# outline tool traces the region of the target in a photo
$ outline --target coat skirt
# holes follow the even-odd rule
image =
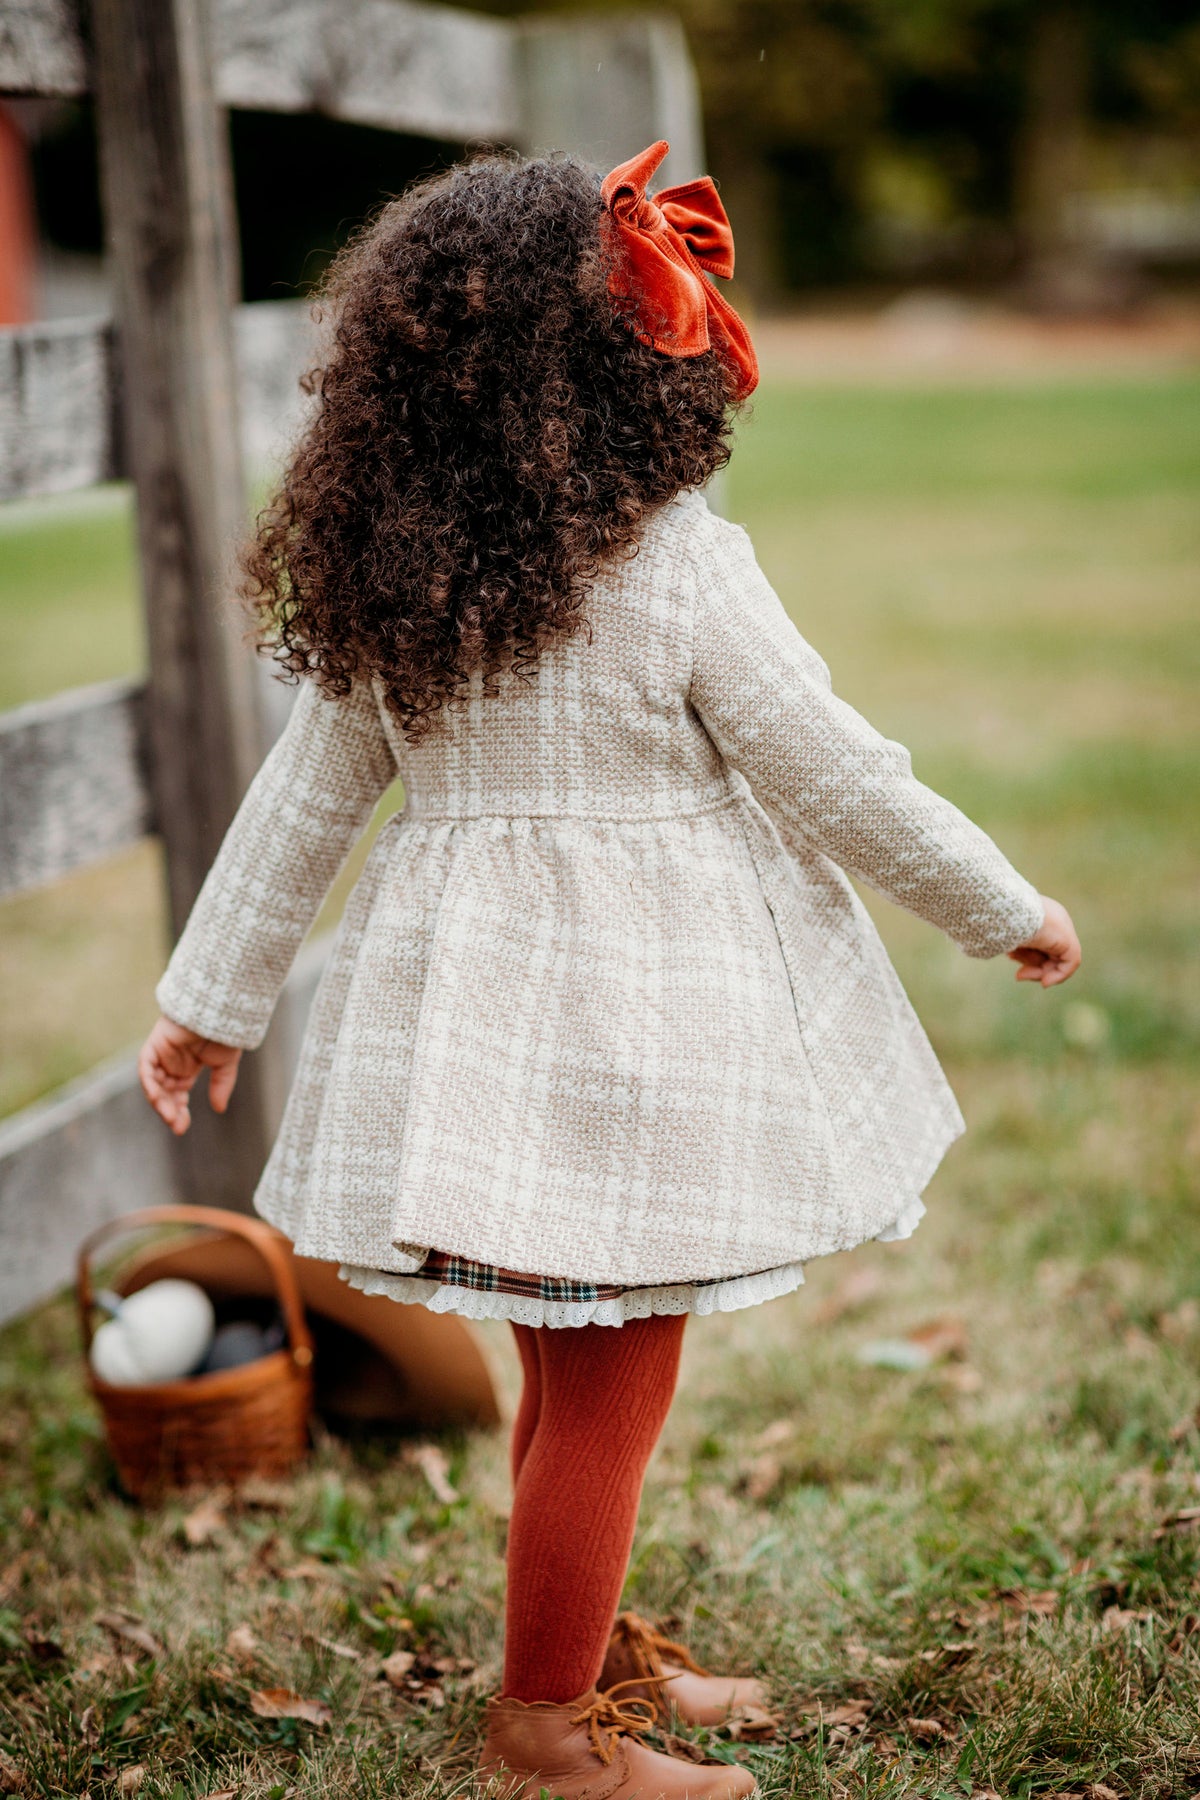
[[[430,1248],[511,1270],[634,1288],[722,1282],[782,1269],[884,1233],[920,1211],[919,1195],[962,1123],[958,1108],[848,873],[948,932],[969,955],[992,956],[1028,939],[1042,924],[1042,901],[983,832],[914,777],[908,755],[832,694],[825,666],[792,625],[758,567],[746,535],[689,493],[652,516],[636,555],[607,565],[587,600],[588,630],[550,647],[531,681],[509,678],[490,696],[478,682],[424,742],[408,745],[380,696],[365,685],[337,701],[304,683],[287,726],[241,806],[157,992],[165,1014],[227,1045],[256,1046],[322,897],[386,787],[400,774],[406,803],[381,829],[347,906],[312,1009],[295,1082],[255,1204],[306,1253],[384,1277],[414,1278]]]

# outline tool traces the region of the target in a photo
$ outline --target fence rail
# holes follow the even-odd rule
[[[321,113],[339,120],[458,141],[481,139],[509,142],[517,136],[520,119],[517,35],[508,21],[453,8],[394,0],[218,0],[213,12],[216,95],[223,105],[247,110]],[[80,9],[69,0],[7,0],[0,28],[0,92],[78,97],[91,90],[90,57]]]
[[[74,690],[0,715],[0,897],[45,884],[128,847],[154,829],[146,743],[144,682],[118,680]]]
[[[155,831],[164,839],[172,924],[179,928],[280,707],[267,706],[240,645],[219,620],[229,544],[245,514],[244,467],[260,469],[282,448],[304,410],[297,383],[315,348],[306,303],[277,301],[231,308],[237,248],[222,108],[321,113],[336,119],[445,139],[571,150],[610,165],[661,136],[674,147],[661,179],[677,182],[701,168],[697,95],[678,21],[642,11],[564,18],[499,19],[416,0],[86,0],[1,0],[0,94],[94,97],[116,314],[0,331],[0,502],[65,493],[128,477],[137,492],[140,567],[150,655],[149,678],[74,690],[0,716],[0,897],[52,882]],[[217,1122],[201,1104],[187,1139],[175,1143],[140,1098],[133,1057],[125,1054],[0,1125],[0,1321],[28,1308],[68,1279],[75,1247],[88,1228],[134,1205],[181,1197],[246,1206],[281,1104],[325,945],[303,951],[263,1048],[246,1060],[229,1115]]]
[[[67,493],[127,475],[119,425],[120,373],[111,320],[98,317],[0,329],[0,501]],[[285,442],[303,407],[297,383],[311,359],[315,337],[305,301],[266,301],[237,307],[233,319],[243,453],[249,467],[261,469]]]

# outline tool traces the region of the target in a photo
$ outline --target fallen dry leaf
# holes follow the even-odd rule
[[[972,1395],[982,1391],[984,1384],[983,1378],[979,1371],[965,1362],[951,1364],[944,1369],[941,1376],[942,1385],[954,1393],[965,1395]]]
[[[1104,1608],[1101,1622],[1103,1631],[1109,1632],[1133,1629],[1135,1625],[1153,1622],[1155,1616],[1152,1611],[1121,1608],[1118,1604]]]
[[[724,1723],[723,1729],[731,1741],[756,1743],[771,1741],[778,1735],[778,1721],[766,1708],[752,1704],[745,1704],[737,1709]]]
[[[298,1562],[278,1567],[276,1571],[280,1579],[287,1579],[311,1581],[336,1581],[337,1577],[336,1572],[331,1566],[313,1558],[304,1558]]]
[[[1136,1324],[1129,1324],[1122,1334],[1123,1347],[1130,1358],[1138,1360],[1149,1360],[1157,1355],[1158,1348],[1153,1337]]]
[[[202,1796],[200,1800],[236,1800],[241,1790],[235,1789],[213,1791]]]
[[[867,1701],[855,1700],[830,1709],[822,1713],[823,1721],[827,1726],[835,1727],[846,1726],[856,1728],[866,1723],[871,1707]]]
[[[94,1681],[101,1676],[110,1676],[115,1669],[121,1669],[123,1663],[129,1663],[133,1669],[137,1669],[137,1663],[133,1663],[133,1658],[114,1657],[111,1651],[95,1651],[94,1656],[89,1656],[85,1663],[80,1663],[72,1672],[71,1681]]]
[[[189,1547],[197,1548],[209,1544],[220,1532],[226,1524],[225,1503],[215,1495],[205,1496],[183,1519],[181,1526],[184,1539]]]
[[[8,1795],[20,1794],[27,1791],[29,1784],[28,1779],[24,1772],[4,1751],[0,1750],[0,1793]]]
[[[259,1640],[249,1625],[242,1623],[232,1628],[227,1635],[225,1642],[225,1650],[238,1663],[246,1668],[254,1663],[258,1656],[260,1648]]]
[[[932,1718],[907,1717],[902,1722],[902,1727],[905,1733],[920,1743],[926,1744],[944,1741],[952,1737],[952,1732],[939,1720]]]
[[[251,1709],[256,1715],[267,1718],[294,1718],[319,1726],[327,1725],[332,1719],[332,1709],[325,1703],[305,1698],[285,1688],[273,1688],[254,1691],[250,1698]]]
[[[1176,1533],[1194,1528],[1200,1524],[1200,1506],[1185,1506],[1177,1509],[1162,1519],[1159,1525],[1152,1533],[1153,1539],[1158,1540]]]
[[[1159,1314],[1156,1323],[1161,1334],[1171,1342],[1178,1344],[1186,1342],[1200,1330],[1200,1300],[1189,1296],[1173,1309]]]
[[[1015,1588],[999,1590],[989,1599],[979,1603],[974,1612],[974,1621],[1000,1621],[1006,1626],[1014,1624],[1023,1616],[1052,1617],[1058,1612],[1060,1596],[1057,1590],[1028,1590]]]
[[[771,1449],[791,1440],[796,1434],[798,1428],[795,1421],[785,1418],[780,1418],[767,1425],[757,1436],[754,1441],[755,1447],[761,1450]]]
[[[449,1479],[447,1458],[443,1450],[435,1444],[425,1443],[412,1446],[405,1452],[405,1459],[421,1472],[434,1495],[442,1504],[449,1505],[459,1500],[460,1496]]]
[[[948,1670],[962,1666],[975,1654],[977,1646],[969,1640],[950,1641],[919,1653],[919,1659],[941,1670]]]
[[[8,1563],[0,1574],[0,1605],[6,1605],[15,1598],[33,1558],[32,1550],[27,1550],[20,1553]]]
[[[95,1705],[89,1705],[80,1716],[79,1725],[80,1736],[86,1748],[90,1751],[95,1749],[99,1741],[99,1726],[96,1715],[96,1709]]]
[[[673,1757],[695,1763],[702,1763],[706,1760],[703,1748],[691,1740],[668,1734],[663,1739],[667,1753]]]
[[[752,1502],[761,1503],[773,1492],[783,1477],[783,1464],[777,1455],[767,1452],[755,1458],[747,1466],[738,1484]]]
[[[1167,1646],[1169,1653],[1179,1655],[1186,1646],[1188,1640],[1200,1634],[1200,1615],[1190,1613],[1185,1615],[1178,1621],[1176,1629]]]
[[[965,1359],[969,1348],[969,1341],[966,1323],[959,1315],[945,1314],[932,1319],[905,1334],[906,1341],[924,1350],[930,1362]]]
[[[862,1700],[856,1700],[830,1707],[818,1700],[803,1707],[806,1718],[788,1735],[794,1740],[809,1736],[818,1731],[857,1730],[865,1726],[871,1710],[869,1702]]]
[[[1086,1800],[1120,1800],[1117,1792],[1108,1784],[1101,1782],[1095,1782],[1089,1784],[1084,1790]]]
[[[414,1667],[417,1659],[414,1652],[399,1649],[387,1657],[381,1665],[381,1675],[391,1685],[398,1688],[405,1684]]]
[[[119,1793],[123,1795],[135,1795],[144,1783],[147,1773],[147,1766],[140,1764],[135,1764],[122,1769],[117,1776],[117,1788]]]
[[[114,1635],[153,1657],[160,1657],[166,1654],[165,1647],[136,1615],[123,1610],[97,1613],[95,1621]]]

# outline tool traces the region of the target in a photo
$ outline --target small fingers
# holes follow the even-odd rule
[[[209,1099],[212,1109],[219,1114],[223,1114],[227,1108],[237,1080],[240,1057],[236,1056],[211,1068],[209,1084]]]
[[[138,1074],[141,1087],[150,1105],[176,1135],[185,1134],[190,1124],[190,1115],[187,1096],[191,1083],[187,1078],[167,1069],[160,1058],[157,1046],[151,1038],[143,1047],[138,1060]]]

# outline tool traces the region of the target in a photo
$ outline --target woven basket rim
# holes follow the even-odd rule
[[[205,1401],[235,1400],[274,1381],[291,1377],[301,1382],[310,1380],[310,1364],[298,1360],[293,1349],[283,1347],[233,1368],[182,1377],[169,1382],[136,1384],[107,1383],[88,1369],[88,1387],[101,1404],[127,1399],[145,1404],[178,1407]]]

